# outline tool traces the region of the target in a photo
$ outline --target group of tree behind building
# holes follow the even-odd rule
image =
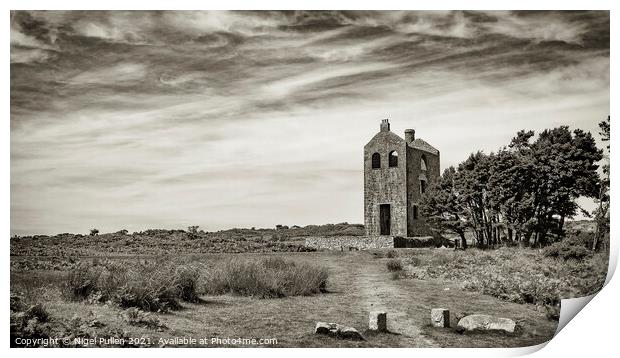
[[[471,236],[470,242],[478,246],[516,245],[541,247],[565,239],[565,221],[580,215],[594,219],[596,226],[590,247],[593,251],[607,245],[609,234],[609,163],[600,164],[609,152],[610,122],[609,116],[599,124],[601,138],[606,144],[606,151],[598,148],[592,134],[579,129],[570,130],[567,126],[544,130],[536,136],[533,131],[520,130],[507,146],[489,154],[481,152],[473,153],[459,165],[447,168],[436,185],[428,190],[423,197],[420,208],[428,223],[439,233],[451,232],[460,236],[460,247],[467,247],[466,237]],[[576,200],[581,197],[593,198],[597,203],[596,209],[589,212],[580,206]]]

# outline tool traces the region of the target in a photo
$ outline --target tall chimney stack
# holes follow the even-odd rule
[[[388,119],[383,119],[380,125],[380,131],[390,131],[390,125]]]
[[[415,130],[413,129],[406,129],[405,132],[405,137],[406,143],[410,144],[411,143],[415,140]]]

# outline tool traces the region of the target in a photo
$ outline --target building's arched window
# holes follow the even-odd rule
[[[422,171],[427,171],[427,167],[426,160],[425,156],[422,156],[421,159],[420,167]]]
[[[372,169],[377,169],[381,167],[380,153],[374,153],[372,156]]]
[[[391,151],[388,156],[388,163],[389,167],[397,167],[398,165],[398,155],[397,151]]]

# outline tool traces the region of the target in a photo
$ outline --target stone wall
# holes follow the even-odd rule
[[[305,239],[305,246],[319,250],[323,249],[348,251],[352,248],[362,250],[375,249],[394,248],[394,238],[387,236],[368,237],[352,236],[336,236],[334,237],[309,237]]]

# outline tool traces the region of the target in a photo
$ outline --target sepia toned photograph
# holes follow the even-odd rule
[[[11,10],[10,19],[10,348],[237,348],[508,348],[536,346],[550,341],[559,330],[563,300],[594,295],[604,287],[610,258],[610,11],[426,11],[341,11]]]

